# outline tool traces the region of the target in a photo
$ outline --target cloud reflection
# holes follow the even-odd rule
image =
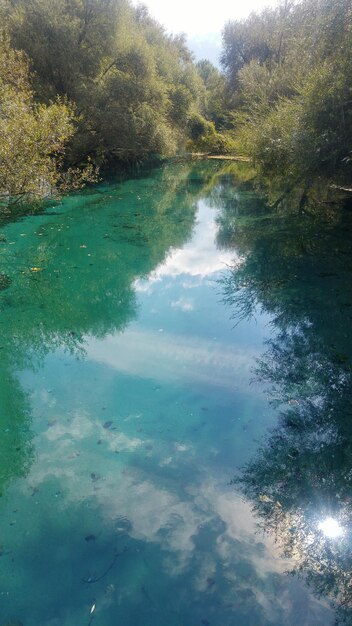
[[[225,476],[210,479],[200,463],[195,459],[193,446],[177,443],[172,447],[171,472],[166,475],[157,471],[170,448],[167,442],[159,442],[152,461],[141,463],[141,453],[146,442],[123,431],[131,422],[124,420],[122,429],[117,432],[111,431],[86,412],[77,411],[71,416],[61,416],[61,420],[47,428],[38,436],[37,449],[41,451],[29,477],[29,484],[36,486],[40,493],[43,485],[50,476],[59,481],[62,495],[62,506],[73,511],[78,503],[95,501],[107,529],[113,529],[117,519],[128,519],[128,537],[161,554],[161,575],[175,581],[185,580],[190,593],[192,589],[195,598],[213,606],[212,594],[216,593],[219,615],[228,615],[227,623],[231,623],[235,616],[257,615],[257,624],[295,624],[310,626],[314,623],[327,623],[322,616],[327,607],[313,598],[300,584],[285,577],[284,573],[290,564],[280,558],[278,548],[270,537],[256,535],[256,520],[247,502],[230,488],[226,487]],[[189,478],[186,482],[179,479],[178,470],[187,465]],[[128,457],[113,453],[117,442],[123,443],[122,448]],[[72,451],[79,451],[80,459],[76,458]],[[299,614],[301,604],[305,614]],[[97,445],[97,436],[102,445]]]
[[[137,291],[148,291],[153,283],[160,280],[165,277],[171,277],[186,276],[203,279],[208,278],[222,270],[228,265],[235,264],[238,260],[238,256],[235,251],[226,252],[218,250],[215,243],[218,227],[215,221],[216,212],[206,204],[205,200],[200,200],[198,204],[197,222],[194,234],[190,243],[169,253],[166,262],[160,265],[150,276],[147,280],[138,280],[135,284]]]
[[[257,352],[252,348],[243,349],[237,346],[236,351],[224,344],[218,341],[146,330],[127,330],[124,334],[112,336],[100,341],[94,339],[89,341],[86,350],[87,356],[91,361],[102,363],[120,372],[139,377],[144,377],[148,379],[170,381],[184,381],[208,384],[214,387],[222,387],[234,390],[238,389],[245,392],[250,390],[250,374]],[[252,395],[255,390],[251,389]]]

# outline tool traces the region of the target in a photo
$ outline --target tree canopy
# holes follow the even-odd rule
[[[71,142],[68,160],[75,164],[82,162],[89,156],[99,163],[140,159],[150,155],[170,155],[181,149],[185,142],[188,117],[193,110],[197,110],[205,93],[205,88],[182,36],[171,36],[150,16],[145,8],[134,8],[128,0],[57,0],[3,0],[3,11],[6,15],[11,41],[16,49],[24,50],[28,57],[34,76],[34,87],[39,101],[47,103],[59,96],[75,104],[78,119],[75,136]]]
[[[259,14],[253,14],[246,20],[228,23],[224,29],[222,62],[227,78],[227,86],[231,100],[238,145],[245,152],[266,172],[279,172],[295,181],[303,175],[308,178],[320,173],[331,177],[341,176],[347,178],[351,175],[352,131],[352,105],[350,79],[352,72],[352,9],[349,0],[303,0],[299,3],[284,0],[277,9],[266,10]]]
[[[57,183],[60,176],[59,163],[65,144],[73,134],[73,111],[63,100],[57,99],[49,105],[36,103],[29,82],[29,71],[27,59],[23,54],[12,49],[7,36],[0,32],[0,201],[12,197],[18,198],[25,194],[40,195],[49,187]]]
[[[92,167],[137,161],[156,156],[165,157],[190,151],[249,155],[262,172],[282,176],[293,184],[304,178],[308,183],[318,175],[345,181],[350,177],[352,164],[352,105],[350,79],[352,72],[352,10],[349,0],[283,0],[277,8],[251,14],[246,20],[228,22],[223,31],[222,73],[207,60],[195,62],[182,35],[169,35],[143,6],[134,7],[128,0],[0,0],[2,32],[0,45],[1,123],[1,193],[7,195],[36,192],[57,183],[62,167],[72,171],[90,164],[83,179],[92,176]]]

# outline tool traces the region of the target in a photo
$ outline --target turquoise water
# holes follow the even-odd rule
[[[351,563],[346,558],[349,536],[327,539],[317,525],[329,515],[348,521],[348,456],[341,461],[341,444],[347,451],[348,423],[336,424],[339,409],[346,416],[345,389],[349,380],[350,269],[345,252],[349,247],[346,223],[326,213],[317,233],[317,218],[270,212],[240,171],[212,163],[166,165],[124,181],[112,181],[63,200],[40,215],[27,216],[3,227],[0,246],[3,287],[0,291],[1,422],[0,461],[0,624],[31,626],[190,626],[333,625],[334,613],[328,604],[332,571],[340,594]],[[299,565],[308,581],[285,573]],[[289,553],[287,535],[295,538],[295,560]],[[339,460],[331,466],[332,445]],[[278,402],[270,405],[270,392]],[[269,532],[257,530],[260,522]]]

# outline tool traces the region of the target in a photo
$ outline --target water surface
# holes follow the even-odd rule
[[[350,369],[350,268],[346,261],[349,244],[342,218],[325,214],[323,234],[317,232],[317,218],[271,212],[240,172],[223,170],[223,164],[167,165],[126,181],[105,183],[64,200],[41,215],[29,216],[3,227],[0,252],[4,287],[0,290],[1,363],[0,560],[0,624],[128,626],[284,626],[333,625],[334,614],[327,604],[332,592],[323,576],[327,558],[337,588],[351,565],[346,558],[348,534],[333,542],[317,526],[331,514],[347,526],[348,459],[340,456],[350,432],[345,417]],[[284,573],[300,564],[308,582]],[[277,408],[268,402],[268,389],[285,408]],[[263,521],[269,533],[258,532],[257,523]],[[295,564],[287,545],[294,542]],[[317,598],[317,576],[324,595]],[[231,484],[233,477],[242,477],[243,483]],[[299,552],[308,553],[308,564]]]

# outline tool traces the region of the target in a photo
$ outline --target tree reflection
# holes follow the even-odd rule
[[[352,623],[352,506],[351,493],[352,471],[352,340],[350,331],[352,298],[351,214],[341,206],[318,203],[313,191],[303,210],[299,202],[269,210],[264,202],[254,205],[237,191],[232,203],[225,197],[219,223],[218,242],[220,246],[234,247],[241,261],[223,277],[222,286],[225,302],[230,305],[236,320],[253,315],[260,308],[272,317],[273,338],[268,341],[266,352],[258,364],[256,376],[267,384],[273,404],[279,407],[278,425],[262,443],[255,456],[234,480],[246,497],[250,499],[264,531],[274,534],[283,554],[293,559],[293,571],[306,579],[317,594],[329,597],[335,603],[338,622]]]
[[[68,198],[55,208],[51,207],[46,213],[34,215],[8,223],[1,233],[0,246],[0,275],[6,277],[0,284],[0,326],[1,333],[0,358],[0,427],[1,431],[0,492],[11,477],[24,475],[32,460],[30,424],[30,401],[19,384],[18,372],[26,368],[40,367],[46,355],[60,348],[79,357],[84,355],[84,340],[90,336],[101,338],[111,333],[123,330],[136,314],[135,281],[148,275],[158,265],[164,261],[170,248],[181,246],[190,237],[195,220],[196,202],[202,186],[193,186],[194,171],[193,167],[180,164],[157,169],[149,176],[103,185]]]

